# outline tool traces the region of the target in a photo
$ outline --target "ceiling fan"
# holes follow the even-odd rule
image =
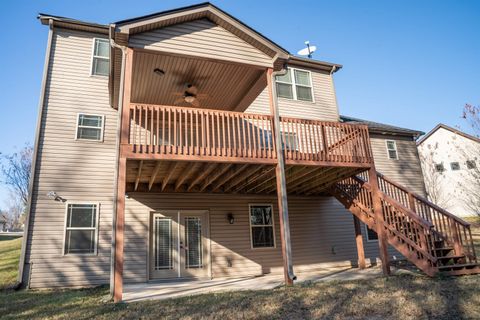
[[[181,97],[177,99],[174,102],[175,105],[180,105],[178,104],[186,103],[191,105],[195,107],[200,107],[200,101],[198,100],[206,98],[209,96],[206,94],[198,94],[198,88],[192,84],[190,83],[186,83],[184,92],[175,92],[174,95],[179,96]]]

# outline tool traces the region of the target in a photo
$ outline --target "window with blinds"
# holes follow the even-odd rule
[[[67,208],[64,254],[95,254],[96,252],[98,217],[98,204],[74,204],[68,203]]]
[[[154,245],[154,266],[155,270],[173,269],[173,264],[172,253],[173,249],[172,236],[172,219],[164,217],[154,217],[154,227],[155,229],[153,245]]]
[[[201,219],[197,217],[185,217],[184,225],[185,229],[185,240],[186,248],[185,252],[186,268],[203,268],[202,239],[202,228]]]
[[[273,216],[273,209],[271,205],[250,205],[250,220],[251,234],[252,248],[256,248],[275,247],[274,237]]]

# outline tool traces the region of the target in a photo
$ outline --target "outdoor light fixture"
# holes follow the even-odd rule
[[[53,201],[58,201],[65,202],[66,200],[58,195],[55,191],[51,191],[47,193],[47,197],[50,199],[55,200]]]
[[[196,100],[195,96],[187,96],[189,95],[185,96],[184,100],[186,100],[184,101],[188,103],[192,103]]]
[[[234,224],[234,217],[232,213],[228,213],[227,216],[227,218],[230,224]]]
[[[165,71],[161,69],[157,68],[155,68],[154,71],[154,73],[160,76],[161,76],[165,75]]]

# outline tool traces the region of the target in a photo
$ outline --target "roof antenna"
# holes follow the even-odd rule
[[[312,54],[316,51],[316,46],[310,46],[310,42],[309,41],[305,41],[305,44],[307,47],[298,51],[298,54],[304,56],[308,56],[308,58],[312,58]]]

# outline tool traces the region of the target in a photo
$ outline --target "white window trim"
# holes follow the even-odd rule
[[[104,115],[87,113],[77,113],[76,121],[75,126],[75,135],[74,139],[77,141],[87,142],[91,142],[96,143],[105,141],[104,140],[105,116]],[[78,138],[79,120],[80,115],[101,117],[102,121],[101,127],[100,138],[99,140],[86,139]],[[86,126],[82,126],[82,128],[92,128],[97,129],[100,127]]]
[[[110,76],[108,75],[93,74],[93,68],[94,58],[107,59],[109,62],[110,60],[110,56],[107,58],[100,56],[96,56],[94,55],[95,51],[95,44],[96,40],[103,40],[108,42],[108,39],[106,38],[93,38],[92,45],[91,55],[90,74],[91,77],[99,77],[104,78]]]
[[[96,256],[98,253],[99,224],[100,208],[100,202],[76,201],[66,201],[65,204],[64,228],[63,235],[62,256]],[[67,228],[68,214],[68,209],[69,205],[96,205],[96,215],[95,220],[96,218],[95,225],[95,236],[94,253],[66,253],[65,243],[66,243]],[[72,228],[76,230],[86,229],[90,230],[94,228]]]
[[[385,140],[385,144],[387,152],[387,156],[389,160],[399,160],[399,157],[397,145],[395,140]],[[390,155],[389,151],[393,151],[393,149],[389,149],[388,146],[388,142],[393,142],[394,146],[394,149],[396,154],[396,158],[391,158]]]
[[[284,81],[280,81],[276,79],[275,80],[275,86],[277,82],[278,83],[292,85],[292,91],[293,97],[292,99],[284,97],[279,97],[278,94],[278,90],[276,87],[277,95],[278,99],[283,99],[291,101],[298,101],[304,103],[315,103],[315,99],[314,92],[312,75],[311,71],[303,69],[297,68],[288,67],[287,69],[290,74],[292,82],[290,83]],[[302,71],[303,72],[307,72],[309,75],[311,85],[309,86],[298,84],[295,81],[295,77],[294,70]],[[297,85],[303,87],[310,88],[312,97],[312,101],[303,100],[299,100],[297,97],[296,87]]]
[[[249,204],[248,215],[249,227],[250,241],[251,249],[254,250],[267,250],[276,249],[276,245],[275,224],[275,217],[273,204],[269,203],[251,203],[253,204]],[[272,220],[273,242],[273,246],[271,247],[254,247],[253,244],[252,230],[251,217],[251,207],[255,207],[258,206],[270,206],[272,210]],[[256,225],[252,227],[256,227],[267,226],[269,227],[271,225]]]
[[[370,239],[368,235],[368,225],[366,224],[364,224],[365,228],[365,237],[367,242],[378,242],[378,239]],[[372,230],[376,232],[376,231],[372,229]],[[378,237],[378,234],[377,235]]]

